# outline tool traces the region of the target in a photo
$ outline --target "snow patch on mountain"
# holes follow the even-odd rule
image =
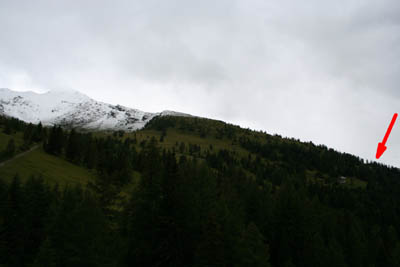
[[[29,123],[42,123],[49,126],[57,124],[66,127],[72,127],[95,130],[121,130],[132,131],[143,128],[154,116],[191,116],[187,114],[171,111],[165,111],[158,113],[150,113],[118,105],[112,105],[94,100],[83,94],[77,91],[63,90],[51,91],[41,94],[29,91],[27,92],[18,92],[3,88],[0,88],[0,113],[7,116],[14,117]]]

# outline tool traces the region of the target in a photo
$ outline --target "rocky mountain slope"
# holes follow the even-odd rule
[[[83,129],[108,130],[120,130],[131,131],[143,128],[154,116],[161,115],[189,116],[191,115],[170,111],[165,111],[158,113],[151,113],[118,105],[113,105],[97,101],[77,91],[51,91],[41,94],[29,91],[27,92],[19,92],[2,88],[0,91],[0,114],[17,118],[23,121],[31,123],[42,123],[49,126],[56,124],[66,127],[75,127]]]

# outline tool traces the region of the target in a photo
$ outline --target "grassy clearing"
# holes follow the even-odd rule
[[[307,172],[306,170],[306,178],[308,182],[315,183],[320,183],[328,185],[330,184],[339,183],[339,177],[335,178],[330,177],[326,174],[322,174],[316,171],[312,171],[308,170]],[[358,188],[365,189],[367,185],[367,182],[354,177],[347,177],[346,182],[339,185],[349,188]]]
[[[94,175],[88,170],[73,164],[63,159],[46,153],[40,148],[27,154],[8,163],[0,168],[0,177],[9,183],[16,173],[19,175],[22,181],[27,180],[31,175],[42,176],[44,180],[50,184],[54,184],[58,183],[60,186],[81,184],[84,185],[89,181],[93,179]]]
[[[351,177],[347,179],[348,181],[347,180],[345,184],[342,185],[352,188],[360,188],[365,189],[367,185],[367,182],[361,180],[357,178]]]

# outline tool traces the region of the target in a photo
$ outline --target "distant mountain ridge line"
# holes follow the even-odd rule
[[[0,88],[0,114],[19,119],[28,123],[37,123],[41,122],[45,125],[49,126],[57,124],[66,127],[71,127],[92,130],[116,130],[133,131],[143,128],[150,120],[156,116],[185,116],[190,117],[193,115],[167,110],[156,113],[146,112],[121,105],[114,105],[95,100],[77,91],[59,90],[51,91],[44,93],[36,93],[31,91],[19,92],[4,88]]]

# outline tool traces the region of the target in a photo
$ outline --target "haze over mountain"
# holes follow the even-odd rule
[[[114,131],[118,130],[133,131],[141,129],[157,115],[193,116],[185,113],[167,110],[160,112],[147,112],[118,104],[111,104],[96,100],[79,91],[68,89],[59,89],[53,90],[43,93],[39,93],[32,91],[16,91],[5,88],[0,88],[0,115],[5,115],[11,117],[17,118],[25,122],[37,124],[40,122],[44,125],[50,126],[55,125],[60,125],[67,128],[75,128],[89,130],[109,130]],[[368,160],[372,159],[362,154],[349,150],[343,150],[341,151],[361,156]],[[398,164],[385,160],[383,162],[396,166]],[[332,139],[331,142],[321,144],[331,147]],[[375,146],[369,149],[375,152]],[[291,137],[298,139],[301,135]],[[389,144],[394,137],[389,138]],[[318,144],[318,140],[311,140],[315,142]],[[246,128],[248,125],[240,125]],[[247,111],[243,109],[243,114]],[[301,119],[299,114],[298,118]]]
[[[30,91],[24,92],[18,92],[3,88],[0,91],[0,114],[17,118],[23,121],[31,123],[37,123],[41,122],[45,125],[52,125],[56,124],[60,125],[87,129],[106,130],[122,130],[131,131],[143,128],[154,116],[161,115],[190,116],[187,114],[171,111],[165,111],[157,113],[146,112],[136,109],[126,107],[119,105],[113,105],[97,101],[77,91],[69,90],[56,90],[41,94]]]

